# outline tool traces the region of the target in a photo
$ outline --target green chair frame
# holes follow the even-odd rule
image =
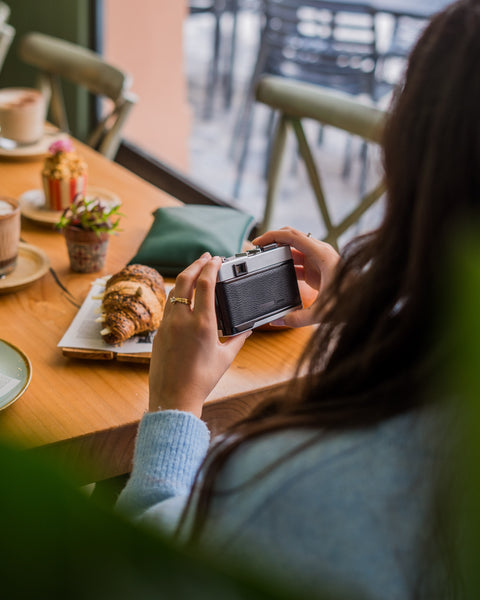
[[[10,7],[4,2],[0,1],[0,70],[2,69],[4,62],[13,40],[16,32],[13,26],[7,23],[10,15]]]
[[[266,231],[270,226],[275,200],[278,188],[288,128],[292,128],[297,139],[299,153],[305,164],[308,176],[327,232],[324,239],[338,249],[338,238],[360,219],[363,214],[383,195],[385,188],[383,180],[379,181],[375,187],[363,195],[354,209],[337,224],[333,223],[328,209],[320,175],[301,121],[307,119],[314,120],[325,126],[330,126],[362,138],[367,142],[380,144],[385,116],[385,111],[373,105],[367,104],[354,99],[349,95],[316,85],[275,76],[266,76],[260,79],[256,87],[256,101],[264,104],[278,112],[279,116],[273,140],[267,178],[266,201],[263,220],[258,227],[258,233]]]
[[[6,23],[8,21],[11,11],[9,5],[4,2],[0,0],[0,24]]]
[[[3,66],[4,62],[13,40],[15,35],[15,30],[12,26],[7,23],[0,23],[0,71]]]
[[[121,131],[131,109],[137,101],[137,96],[130,91],[132,79],[128,74],[103,60],[101,56],[90,50],[67,41],[37,32],[29,32],[21,38],[18,50],[19,57],[26,63],[38,69],[39,86],[49,102],[52,122],[65,132],[69,130],[62,88],[62,80],[64,79],[86,89],[97,97],[110,99],[113,107],[100,121],[88,136],[87,143],[108,158],[113,160],[121,142]]]

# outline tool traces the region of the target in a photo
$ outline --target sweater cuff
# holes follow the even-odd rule
[[[136,441],[133,472],[137,466],[154,476],[158,475],[172,482],[182,482],[186,475],[188,481],[192,480],[207,451],[210,437],[209,431],[205,423],[196,417],[192,413],[174,410],[168,410],[145,414],[140,423]]]
[[[132,472],[129,480],[116,505],[130,512],[142,511],[157,503],[173,496],[185,496],[189,494],[197,471],[208,450],[210,435],[206,424],[191,413],[174,410],[167,410],[158,412],[145,414],[140,422],[136,442]]]

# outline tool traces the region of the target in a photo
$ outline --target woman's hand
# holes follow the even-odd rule
[[[233,360],[251,331],[229,338],[223,344],[218,338],[214,296],[217,273],[221,264],[221,259],[206,253],[179,274],[176,280],[174,289],[170,292],[161,324],[154,339],[149,373],[150,411],[162,409],[175,409],[189,411],[200,417],[204,401]],[[170,302],[171,297],[192,299],[195,291],[195,297],[191,305]]]
[[[278,230],[269,231],[253,240],[254,244],[263,246],[274,242],[291,246],[298,281],[303,282],[316,293],[316,298],[313,303],[305,308],[290,312],[281,319],[271,324],[292,327],[299,327],[317,322],[318,318],[316,309],[319,304],[321,295],[331,282],[339,260],[339,255],[331,245],[307,236],[306,234],[289,227]]]

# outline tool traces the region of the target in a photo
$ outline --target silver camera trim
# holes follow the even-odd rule
[[[224,259],[217,276],[217,282],[226,282],[237,278],[243,275],[252,273],[287,260],[292,259],[292,255],[289,246],[272,244],[264,247],[257,247]],[[235,268],[239,268],[244,262],[247,270],[239,272],[235,272]]]

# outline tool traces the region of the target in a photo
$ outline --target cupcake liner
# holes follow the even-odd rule
[[[60,179],[42,175],[44,193],[45,197],[45,208],[56,211],[63,210],[69,206],[77,194],[85,195],[87,179],[86,174],[77,177],[65,179]]]

